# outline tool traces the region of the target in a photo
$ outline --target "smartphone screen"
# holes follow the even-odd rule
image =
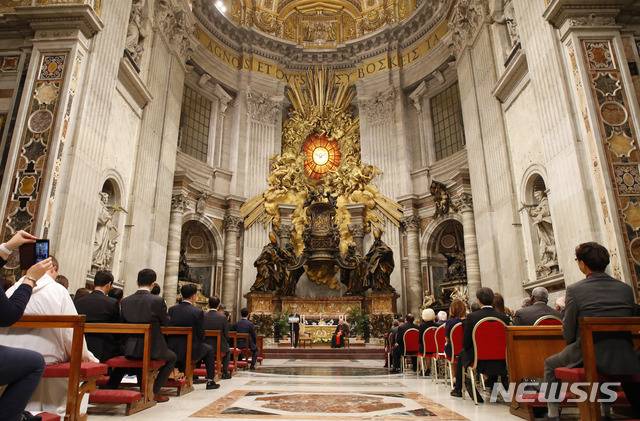
[[[39,239],[34,243],[28,244],[24,244],[19,248],[20,265],[21,269],[25,270],[28,269],[36,263],[46,259],[49,257],[49,240],[45,239]]]
[[[35,263],[37,263],[46,259],[49,257],[49,240],[37,240],[35,244]]]

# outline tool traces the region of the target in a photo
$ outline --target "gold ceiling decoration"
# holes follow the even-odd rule
[[[292,106],[289,116],[283,126],[282,153],[273,158],[268,182],[269,187],[264,193],[246,202],[241,209],[247,229],[255,223],[272,224],[277,228],[280,224],[278,206],[282,204],[295,205],[292,240],[297,253],[301,253],[303,248],[302,235],[306,223],[305,202],[310,195],[319,196],[328,193],[337,199],[336,221],[339,227],[341,237],[340,248],[344,253],[352,239],[349,229],[350,215],[346,206],[350,204],[363,204],[365,208],[365,231],[372,226],[381,228],[385,217],[397,226],[402,216],[400,205],[381,194],[371,181],[382,172],[377,168],[361,162],[359,120],[351,111],[351,104],[355,94],[355,88],[339,83],[333,71],[325,69],[308,70],[304,78],[297,79],[288,86],[287,94]],[[336,167],[324,172],[318,171],[321,176],[310,176],[304,170],[310,159],[316,159],[316,165],[323,165],[331,161],[326,157],[305,153],[305,147],[309,139],[319,138],[326,138],[326,142],[317,144],[326,150],[330,141],[338,144],[340,160],[335,161]]]
[[[402,21],[411,15],[416,10],[418,0],[258,0],[254,1],[242,0],[223,0],[230,19],[240,26],[254,27],[270,35],[293,42],[306,48],[332,48],[339,44],[360,37],[384,27]]]

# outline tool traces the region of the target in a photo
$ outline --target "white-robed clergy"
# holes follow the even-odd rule
[[[0,330],[0,343],[7,346],[32,350],[42,354],[46,363],[50,364],[68,362],[71,354],[73,329],[28,329],[8,328]],[[38,280],[24,313],[26,315],[74,315],[78,314],[68,291],[54,280],[56,267]],[[25,409],[35,414],[42,412],[55,413],[64,417],[66,407],[67,387],[68,383],[66,379],[43,378]],[[82,360],[86,362],[99,362],[87,348],[85,340],[83,347]],[[6,295],[10,297],[22,282],[22,279],[7,290]],[[86,413],[88,405],[88,395],[84,396],[80,413]]]

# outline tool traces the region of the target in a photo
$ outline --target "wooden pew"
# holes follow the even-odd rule
[[[192,358],[193,344],[193,331],[191,327],[165,327],[167,326],[161,328],[161,332],[166,336],[185,336],[186,344],[185,370],[184,374],[185,378],[183,381],[175,379],[169,379],[164,387],[171,388],[176,388],[177,397],[190,392],[193,391],[193,370],[194,370]]]
[[[256,340],[256,344],[258,351],[257,361],[261,366],[264,359],[264,343],[265,335],[257,335]]]
[[[216,375],[221,376],[222,374],[222,366],[221,343],[221,330],[205,330],[205,338],[210,338],[215,340],[216,345],[214,350],[215,354]],[[208,341],[207,343],[211,344],[213,341]]]
[[[562,326],[507,326],[507,364],[510,381],[520,384],[523,379],[544,379],[544,363],[545,359],[565,349],[565,341],[562,335]],[[513,399],[510,406],[510,412],[519,417],[533,421],[533,405],[517,402]]]
[[[105,362],[110,368],[141,368],[140,392],[119,389],[115,390],[101,389],[90,393],[90,403],[100,405],[104,404],[113,405],[126,405],[126,416],[146,409],[155,405],[153,389],[153,384],[159,369],[164,365],[164,361],[151,360],[151,324],[106,323],[91,323],[85,325],[85,332],[99,334],[142,335],[144,339],[143,360],[129,360],[124,357],[115,357]]]
[[[248,357],[252,355],[249,347],[250,337],[249,333],[240,333],[232,330],[229,334],[232,342],[231,348],[234,356],[234,363],[237,368],[247,368],[249,364],[248,361]],[[238,343],[240,339],[244,340],[245,347],[241,348],[238,347]],[[244,355],[245,359],[243,360],[238,360],[238,355]]]
[[[45,316],[31,315],[25,315],[10,328],[44,329],[53,328],[69,328],[73,329],[72,343],[70,359],[69,363],[64,363],[47,365],[43,374],[43,378],[68,378],[68,384],[66,408],[64,421],[82,421],[87,419],[87,414],[80,414],[82,398],[87,393],[96,389],[96,380],[107,372],[107,366],[101,363],[82,363],[82,352],[84,343],[85,315],[71,316],[61,316],[49,315]]]
[[[640,317],[613,317],[609,318],[599,317],[587,317],[580,319],[580,328],[581,346],[583,358],[583,368],[578,368],[572,369],[562,368],[556,370],[556,377],[562,379],[558,372],[565,372],[578,381],[584,381],[592,384],[601,381],[618,381],[623,380],[619,377],[613,376],[603,376],[599,374],[597,370],[593,334],[597,332],[631,332],[636,350],[640,342]],[[580,419],[584,421],[599,421],[602,419],[600,409],[600,404],[597,402],[587,402],[578,404],[580,412]],[[593,386],[589,386],[585,390],[590,395]]]

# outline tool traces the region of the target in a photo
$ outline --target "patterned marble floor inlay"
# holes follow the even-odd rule
[[[437,420],[466,420],[466,418],[438,404],[415,392],[327,392],[301,392],[249,391],[235,390],[193,414],[192,417],[202,418],[247,419],[245,418],[276,419],[283,418],[303,420],[314,419],[339,420],[346,418],[355,419],[374,419],[382,421],[408,421],[412,419]]]
[[[320,366],[264,366],[259,368],[258,374],[270,374],[294,376],[322,376],[331,377],[340,376],[344,377],[353,376],[357,377],[366,376],[380,376],[389,375],[389,371],[385,368],[369,367],[335,366],[328,366],[324,367]]]
[[[244,386],[277,387],[298,387],[302,386],[309,387],[321,387],[326,389],[328,385],[326,380],[319,381],[305,380],[279,380],[276,378],[272,377],[267,380],[252,380],[247,382]],[[340,381],[336,382],[332,385],[338,388],[351,387],[374,387],[379,388],[383,387],[406,388],[406,386],[400,381],[388,381],[377,379],[372,379],[368,381],[351,381],[340,379]]]

